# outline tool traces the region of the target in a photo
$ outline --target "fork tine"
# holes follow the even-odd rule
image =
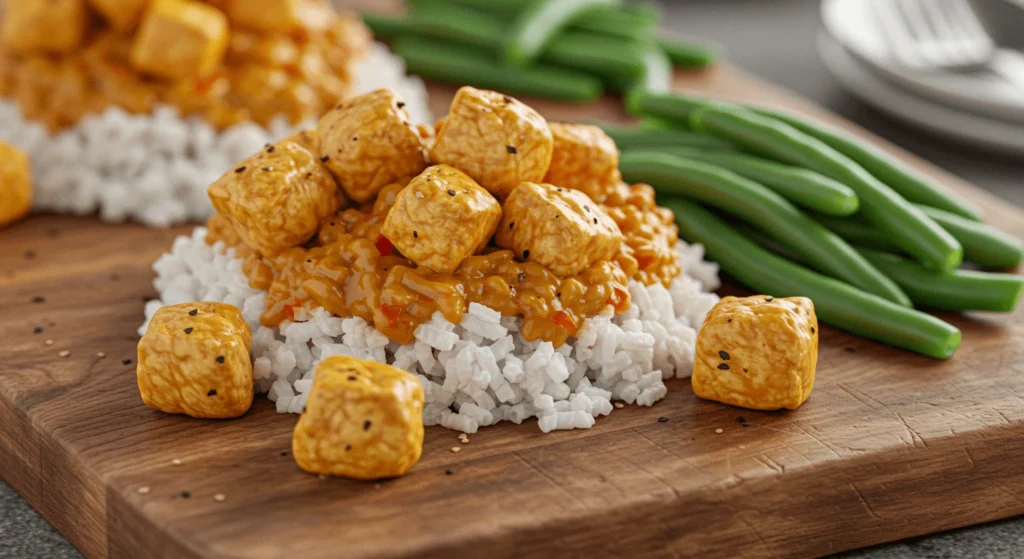
[[[890,0],[866,0],[871,2],[872,14],[888,43],[890,53],[894,61],[909,67],[917,68],[930,65],[928,61],[923,60],[919,55],[916,42],[905,22],[906,17],[894,2]]]
[[[948,57],[944,54],[938,39],[936,31],[932,26],[927,10],[920,0],[895,0],[904,15],[904,21],[915,37],[917,43],[916,47],[921,57],[934,65],[941,66],[949,62]]]
[[[972,48],[978,57],[986,58],[990,57],[995,45],[993,41],[981,23],[977,15],[965,0],[949,0],[945,6],[950,17],[956,21],[964,39],[972,44]]]
[[[979,56],[976,46],[972,43],[970,33],[964,28],[962,19],[955,12],[950,9],[958,0],[921,0],[935,25],[939,39],[939,45],[949,57],[952,64],[965,65],[978,64]]]

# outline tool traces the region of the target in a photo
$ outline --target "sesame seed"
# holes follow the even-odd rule
[[[328,476],[324,474],[320,474],[316,477],[321,480],[325,480],[329,477]]]
[[[725,431],[721,428],[717,428],[715,431],[716,434],[720,434],[724,432]]]
[[[456,191],[452,189],[448,189],[446,193],[450,196],[454,196],[456,195]]]
[[[176,458],[174,460],[173,458],[171,462],[173,466],[178,466],[182,464],[182,462],[180,459]]]
[[[598,220],[595,216],[595,218],[593,218],[593,222],[596,226],[598,224]]]
[[[414,194],[417,199],[421,199],[425,196],[424,195],[421,191],[416,191],[415,194]]]
[[[70,355],[70,351],[66,350],[64,350],[60,352],[59,351],[58,355],[63,358],[69,357]]]
[[[32,303],[40,304],[45,302],[45,298],[41,296],[37,296],[32,298]]]
[[[625,407],[623,403],[621,402],[616,402],[612,405],[617,409],[622,409]]]
[[[517,154],[517,150],[514,146],[508,145],[510,146],[506,146],[506,149],[509,154]]]
[[[329,161],[329,156],[325,155],[326,156],[322,156],[320,159],[321,162],[325,163]]]
[[[720,370],[729,370],[729,365],[725,363],[720,363],[717,368]]]
[[[378,483],[376,484],[374,484],[374,489],[377,490],[381,489],[382,488],[382,484]]]
[[[106,354],[105,353],[101,351],[102,352],[97,352],[96,357],[101,358],[105,358],[106,356]]]
[[[730,356],[728,352],[721,350],[718,353],[721,359],[726,360],[730,360]]]
[[[522,272],[521,271],[518,275],[518,281],[521,282],[525,280],[526,278],[526,274]]]
[[[246,166],[242,166],[237,168],[233,171],[236,173],[241,173],[245,171],[246,170]]]
[[[217,395],[217,391],[215,388],[208,390],[207,395],[209,397],[215,396]]]
[[[54,342],[52,339],[48,339],[43,343],[47,346],[51,346],[55,343]]]
[[[149,494],[151,490],[151,488],[147,486],[142,486],[137,489],[137,492],[140,494],[146,495],[144,494]]]
[[[810,330],[810,331],[812,334],[816,333],[816,331],[815,327],[812,326]]]
[[[450,451],[453,453],[458,453],[461,451],[461,447],[455,446],[450,449]]]
[[[266,166],[261,168],[261,170],[265,172],[269,172],[273,171],[273,167]]]
[[[186,334],[190,334],[193,332],[194,328],[192,327],[188,327],[184,329],[184,333]]]
[[[510,222],[509,225],[509,229],[513,229],[515,224],[515,222]]]
[[[218,356],[216,359],[217,362],[221,364],[225,363],[225,357],[223,356]]]
[[[773,297],[771,296],[766,296],[765,299],[765,301],[769,302],[773,301]]]
[[[512,99],[506,96],[503,96],[502,98],[505,103],[507,104],[512,102]]]
[[[418,233],[415,229],[413,232],[413,234],[414,238],[418,238]]]
[[[226,500],[226,496],[223,494],[219,493],[214,495],[213,499],[217,502],[222,502]]]
[[[659,417],[657,421],[661,423],[665,423],[669,421],[670,419],[670,418],[663,416],[661,417]]]
[[[365,431],[370,429],[372,425],[372,422],[369,420],[365,420],[363,426],[363,430]]]
[[[198,309],[192,309],[188,314],[191,316],[197,316],[198,314]]]
[[[523,258],[524,260],[529,259],[530,252],[528,249],[523,251]]]
[[[123,365],[130,365],[132,361],[131,359],[126,359],[122,361]]]
[[[35,327],[33,330],[34,335],[35,334],[38,334],[43,332],[43,328],[39,327]]]
[[[185,499],[187,499],[191,498],[191,493],[188,491],[182,491],[180,494],[181,497]]]
[[[455,475],[456,471],[457,470],[451,469],[447,469],[445,472],[445,474],[451,476],[451,475]]]
[[[401,109],[401,108],[405,107],[406,104],[403,102],[402,101],[398,101],[396,104],[397,108]]]

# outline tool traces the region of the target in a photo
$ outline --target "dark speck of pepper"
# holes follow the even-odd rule
[[[34,335],[35,334],[38,334],[43,332],[43,328],[39,327],[35,327],[33,330]]]
[[[191,497],[191,493],[188,491],[182,491],[180,494],[181,497],[187,499]]]
[[[275,147],[273,145],[267,144],[266,147],[266,152],[268,153],[272,153],[275,151]]]
[[[513,146],[509,145],[505,147],[507,148],[506,149],[509,154],[517,154],[517,149]]]
[[[344,448],[346,452],[351,450],[352,446],[351,444],[346,444]]]
[[[507,104],[512,102],[512,99],[506,96],[503,96],[503,101]]]
[[[509,229],[513,229],[515,224],[515,222],[510,222],[509,225]]]
[[[399,100],[396,104],[397,108],[401,109],[402,108],[406,105],[404,102],[400,101]]]
[[[595,218],[593,218],[593,222],[596,226],[598,224],[598,220],[595,216]]]
[[[353,381],[357,380],[357,377],[353,375],[351,375],[347,377],[348,382],[349,381]]]
[[[450,196],[454,196],[456,195],[456,191],[452,189],[448,189],[446,193]]]
[[[192,327],[188,327],[184,329],[184,333],[189,334],[190,334],[193,332],[194,328]]]
[[[451,475],[455,475],[456,471],[457,470],[451,469],[447,469],[445,472],[445,474],[451,476]]]
[[[358,136],[353,136],[352,139],[352,141],[358,141]]]
[[[736,418],[736,422],[740,424],[744,424],[746,421],[746,420],[743,416],[739,416]]]
[[[816,333],[816,331],[815,327],[812,326],[810,330],[810,331],[812,334]]]
[[[32,302],[38,304],[43,303],[45,302],[45,298],[41,296],[35,296],[37,297],[33,297]]]
[[[718,369],[723,370],[729,370],[729,365],[725,363],[722,363],[718,365]]]
[[[329,161],[329,156],[327,155],[323,156],[320,159],[321,162],[325,163]]]
[[[235,173],[241,173],[245,171],[246,170],[246,166],[242,166],[235,169]]]
[[[130,359],[126,359],[122,361],[123,365],[130,365],[132,362],[132,360]]]
[[[718,353],[721,359],[726,360],[726,361],[730,360],[730,356],[729,353],[721,349]]]
[[[557,298],[560,298],[561,296],[561,292],[557,292],[556,295]]]
[[[198,314],[198,309],[192,309],[188,314],[191,316],[197,316]]]
[[[415,229],[413,232],[413,234],[414,238],[418,238],[418,233]]]
[[[584,205],[583,207],[586,212],[590,212],[590,209],[588,205]]]
[[[223,356],[218,356],[216,359],[216,360],[219,364],[223,364],[225,361],[225,357]]]
[[[289,454],[288,453],[287,451],[282,451],[280,454],[280,456],[285,457]]]
[[[265,172],[272,172],[274,168],[266,166],[264,167],[262,167],[261,170]]]
[[[368,430],[371,428],[372,424],[373,423],[369,420],[365,420],[363,424],[363,427],[364,431]]]
[[[216,396],[217,394],[217,390],[215,389],[211,389],[207,392],[207,396],[209,397]]]
[[[665,423],[669,421],[670,420],[668,417],[662,416],[658,418],[658,422],[663,423]]]
[[[523,259],[525,260],[529,259],[530,252],[528,249],[523,251]]]

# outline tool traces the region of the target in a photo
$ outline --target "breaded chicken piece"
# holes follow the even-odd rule
[[[163,307],[156,312],[138,346],[137,380],[144,405],[167,413],[187,415],[198,418],[230,418],[242,416],[253,403],[254,381],[250,352],[252,337],[250,328],[236,307],[224,303],[194,302]]]
[[[496,196],[505,199],[521,182],[540,182],[548,171],[552,156],[552,135],[547,123],[534,109],[508,96],[495,92],[466,86],[459,89],[451,105],[449,114],[439,125],[434,143],[430,151],[431,162],[451,165],[463,171]]]
[[[511,249],[523,260],[533,261],[544,265],[560,276],[565,277],[577,274],[595,262],[612,258],[618,251],[624,238],[617,225],[605,211],[580,191],[546,184],[523,183],[508,196],[503,209],[503,217],[495,238],[499,247]]]
[[[802,297],[778,298],[762,295],[743,297],[724,297],[708,314],[697,338],[692,384],[696,396],[736,406],[759,410],[796,409],[808,398],[813,388],[818,352],[818,325],[812,300]]]
[[[440,272],[453,272],[463,260],[484,248],[494,233],[502,214],[502,209],[495,198],[463,172],[446,165],[437,165],[428,168],[408,184],[398,195],[384,222],[382,233],[401,253],[418,265]]]

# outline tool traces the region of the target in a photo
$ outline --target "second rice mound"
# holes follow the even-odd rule
[[[424,423],[470,433],[502,421],[520,422],[536,417],[541,431],[592,427],[596,417],[611,413],[613,400],[649,406],[666,396],[665,378],[687,378],[692,371],[696,334],[706,315],[719,299],[713,292],[719,285],[717,265],[704,261],[702,245],[677,244],[682,271],[668,287],[630,281],[631,308],[615,317],[608,313],[586,319],[576,336],[557,348],[549,342],[525,340],[519,333],[523,318],[507,317],[483,305],[472,303],[458,326],[444,319],[439,312],[415,330],[415,342],[399,346],[361,318],[339,318],[318,307],[272,329],[259,324],[267,292],[252,289],[234,250],[219,242],[211,246],[206,243],[206,229],[198,226],[191,236],[177,237],[172,248],[155,263],[157,298],[145,306],[146,323],[138,331],[143,334],[150,318],[161,306],[194,301],[226,302],[239,308],[255,333],[252,350],[257,391],[265,392],[281,413],[302,413],[312,385],[316,363],[330,355],[348,355],[389,364],[416,374],[425,389]]]

